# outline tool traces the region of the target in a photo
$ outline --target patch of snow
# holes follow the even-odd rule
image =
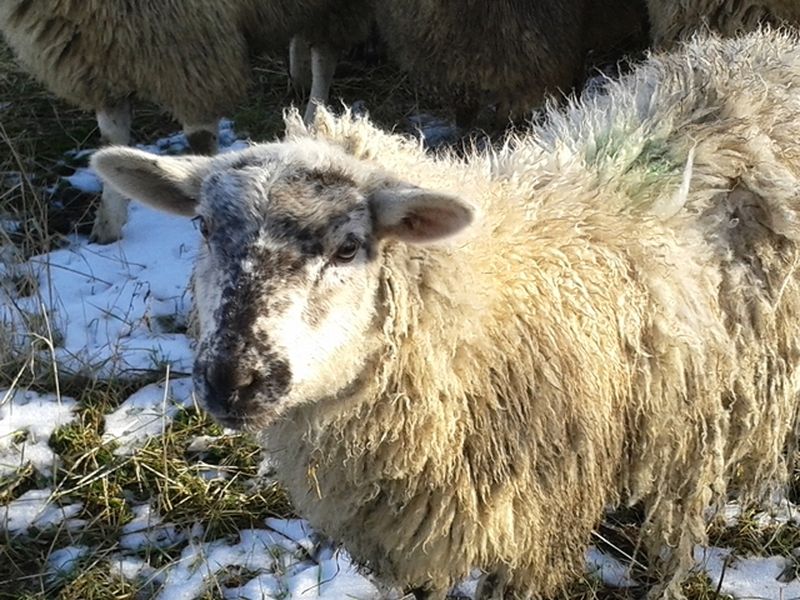
[[[749,516],[759,528],[779,526],[792,522],[800,525],[800,507],[783,496],[772,498],[768,508]],[[718,515],[710,511],[708,515],[709,519],[717,515],[725,526],[732,527],[738,523],[742,515],[742,509],[739,503],[732,500],[725,505]]]
[[[167,384],[161,383],[147,385],[136,392],[127,399],[113,412],[105,417],[105,430],[102,438],[104,442],[116,442],[118,446],[114,452],[118,455],[128,455],[145,443],[148,438],[160,435],[171,422],[180,409],[192,406],[192,378],[171,379]]]
[[[49,556],[47,564],[52,575],[59,576],[69,575],[77,566],[77,562],[88,553],[89,549],[84,546],[70,546],[53,551]]]
[[[85,192],[99,194],[102,190],[102,183],[98,176],[90,169],[81,167],[76,170],[72,175],[65,177],[71,186]]]
[[[145,559],[119,554],[110,557],[108,563],[111,574],[130,580],[147,577],[151,578],[155,576],[155,570]]]
[[[185,548],[179,560],[169,568],[164,585],[158,597],[167,600],[187,600],[199,597],[213,584],[222,587],[225,599],[300,598],[375,600],[381,597],[375,585],[357,571],[345,552],[334,552],[331,548],[319,563],[309,559],[297,559],[307,553],[279,531],[298,537],[303,541],[312,536],[310,529],[293,520],[286,521],[271,519],[274,530],[241,530],[238,542],[231,543],[221,540],[200,544],[192,544]],[[226,573],[243,569],[258,574],[241,586],[225,586]]]
[[[372,600],[380,598],[379,591],[375,585],[356,570],[352,563],[348,554],[344,551],[335,553],[332,557],[322,561],[317,565],[305,569],[289,578],[286,585],[291,598],[296,599],[327,598],[334,599]]]
[[[730,595],[739,600],[797,600],[800,596],[800,581],[796,580],[785,582],[779,580],[788,563],[787,559],[780,557],[765,557],[731,558],[731,550],[713,547],[707,548],[697,547],[695,551],[695,559],[699,566],[706,571],[715,590],[719,584],[721,593]]]
[[[637,587],[638,583],[630,577],[629,568],[613,556],[603,553],[594,546],[590,546],[587,550],[586,555],[586,564],[588,573],[600,578],[604,584],[618,588]]]
[[[316,543],[314,539],[315,535],[309,524],[305,520],[299,519],[286,519],[268,518],[264,521],[268,527],[284,536],[306,551],[310,555],[314,553]]]
[[[227,600],[260,600],[284,597],[284,591],[278,579],[273,574],[261,574],[249,580],[246,584],[236,587],[229,587],[223,588],[223,597]]]
[[[59,506],[52,503],[52,491],[49,487],[44,489],[30,490],[5,506],[0,506],[0,531],[4,530],[14,535],[26,533],[32,528],[43,529],[55,526],[77,515],[82,509],[82,503],[76,503],[64,506]]]
[[[283,548],[276,541],[277,534],[269,531],[255,530],[242,530],[238,543],[229,544],[222,540],[199,544],[191,544],[184,549],[178,561],[171,567],[158,597],[164,600],[188,600],[201,596],[210,583],[218,579],[224,580],[224,570],[233,567],[243,568],[253,571],[268,571],[274,563],[276,548]]]
[[[153,507],[147,504],[133,507],[134,518],[122,528],[122,534],[120,538],[119,546],[124,549],[137,551],[147,548],[164,548],[171,547],[189,540],[201,537],[203,533],[203,527],[197,522],[187,529],[183,529],[170,523],[163,523],[162,518]]]
[[[53,467],[58,459],[48,445],[49,438],[56,429],[73,421],[76,404],[73,399],[64,397],[59,398],[54,394],[39,394],[31,391],[9,390],[0,390],[0,478],[11,475],[30,462],[39,473],[51,477]]]

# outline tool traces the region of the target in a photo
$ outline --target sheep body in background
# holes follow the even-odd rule
[[[93,167],[119,190],[159,208],[200,219],[205,242],[197,266],[195,285],[200,327],[194,377],[197,396],[223,425],[259,431],[300,515],[335,539],[387,583],[416,589],[418,597],[443,598],[447,589],[477,566],[486,573],[478,598],[551,596],[581,572],[589,536],[609,505],[642,503],[646,546],[665,574],[663,597],[677,597],[696,543],[705,539],[705,513],[735,493],[744,502],[763,497],[784,482],[797,435],[800,378],[800,150],[800,46],[793,35],[762,31],[737,39],[695,39],[673,54],[654,55],[603,93],[546,113],[544,122],[499,149],[462,158],[426,155],[418,144],[348,116],[337,119],[322,110],[309,130],[296,113],[288,115],[286,140],[219,157],[155,157],[130,149],[107,149],[93,156]]]
[[[669,47],[681,39],[685,39],[698,30],[709,29],[722,35],[731,36],[756,29],[759,25],[788,26],[800,27],[800,3],[795,0],[744,0],[647,0],[651,26],[651,34],[655,44],[661,47]]]
[[[100,132],[107,144],[129,144],[131,117],[129,99],[134,96],[152,101],[169,110],[184,126],[191,150],[208,155],[216,151],[218,118],[230,113],[247,91],[250,56],[266,49],[285,49],[292,35],[299,32],[327,50],[317,66],[313,106],[326,100],[335,64],[335,51],[366,35],[371,17],[368,1],[358,0],[339,2],[332,0],[244,0],[130,2],[126,0],[4,0],[0,5],[0,30],[22,65],[56,95],[84,109],[96,111]],[[127,217],[127,200],[112,191],[104,191],[92,234],[93,240],[105,243],[118,239]]]
[[[618,50],[629,50],[645,34],[646,9],[642,1],[612,0],[534,0],[485,2],[481,0],[412,0],[404,2],[376,0],[376,18],[392,58],[423,85],[450,99],[456,108],[456,120],[459,125],[470,126],[483,103],[498,103],[497,125],[506,125],[509,116],[521,117],[527,112],[540,106],[548,95],[564,94],[583,81],[588,50],[613,60],[622,54]]]

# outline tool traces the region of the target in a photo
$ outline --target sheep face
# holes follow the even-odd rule
[[[408,243],[429,243],[457,232],[472,220],[472,207],[457,198],[411,186],[387,177],[328,144],[310,141],[303,143],[267,144],[220,157],[154,157],[132,149],[113,148],[96,154],[93,165],[104,179],[120,191],[164,210],[195,217],[204,238],[195,273],[195,298],[199,320],[199,339],[194,371],[195,390],[202,403],[225,426],[259,430],[298,404],[339,396],[356,380],[379,345],[381,303],[379,295],[385,239]]]

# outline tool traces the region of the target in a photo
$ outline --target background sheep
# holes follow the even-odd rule
[[[679,594],[677,579],[691,563],[693,545],[704,538],[704,511],[734,491],[744,500],[760,497],[787,476],[784,450],[793,450],[797,424],[800,233],[800,152],[800,47],[793,36],[759,33],[742,38],[694,40],[674,55],[654,56],[604,94],[573,105],[498,152],[472,155],[466,161],[426,156],[417,144],[377,130],[366,121],[319,114],[311,132],[295,113],[289,116],[287,141],[220,157],[160,158],[129,149],[109,149],[94,155],[93,166],[119,190],[165,210],[199,218],[206,243],[197,268],[196,293],[202,331],[195,366],[196,394],[224,425],[260,431],[299,512],[391,583],[418,588],[420,597],[437,597],[475,566],[488,573],[480,596],[552,595],[581,568],[587,539],[609,504],[642,502],[648,543],[658,557],[669,547],[667,597]]]
[[[246,92],[250,55],[268,48],[286,48],[293,33],[299,33],[314,43],[316,57],[310,116],[316,103],[325,102],[335,66],[336,52],[366,34],[370,21],[367,1],[306,0],[300,3],[286,0],[225,0],[200,4],[186,0],[163,2],[129,2],[125,0],[6,0],[0,4],[0,30],[22,64],[53,93],[85,109],[96,111],[99,129],[106,143],[129,144],[131,117],[129,99],[135,95],[166,107],[184,126],[190,146],[195,153],[211,154],[216,151],[218,119],[229,112]],[[127,217],[127,200],[112,190],[104,190],[91,239],[104,243],[118,239]]]
[[[620,47],[631,50],[646,34],[646,8],[641,0],[600,0],[591,2],[584,0],[534,0],[485,2],[481,0],[413,0],[401,3],[390,0],[377,0],[376,5],[377,20],[392,56],[402,68],[429,87],[451,99],[456,109],[456,120],[459,125],[470,125],[483,104],[498,102],[497,125],[506,126],[509,115],[521,116],[526,112],[541,105],[546,95],[568,92],[584,79],[587,51],[594,50],[598,58],[617,58]]]
[[[652,39],[657,46],[669,47],[679,40],[687,38],[699,29],[707,28],[726,36],[753,30],[761,24],[800,26],[800,3],[795,0],[765,0],[760,1],[746,0],[647,0],[650,18]]]

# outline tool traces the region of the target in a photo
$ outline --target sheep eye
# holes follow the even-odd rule
[[[196,227],[204,238],[208,238],[209,234],[209,229],[208,224],[206,220],[203,216],[199,215],[192,219]]]
[[[344,263],[351,262],[357,254],[361,246],[361,241],[353,236],[348,236],[348,238],[341,244],[337,250],[334,258],[336,263]]]

